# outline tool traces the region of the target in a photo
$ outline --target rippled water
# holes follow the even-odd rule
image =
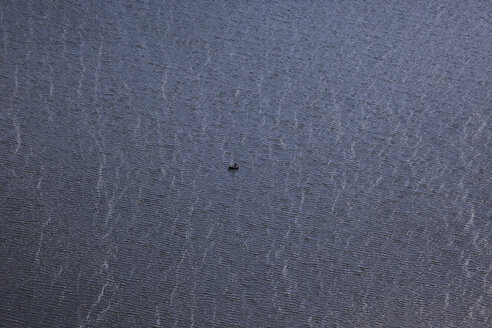
[[[0,327],[491,327],[492,307],[491,97],[491,10],[487,1],[456,2],[356,1],[194,2],[193,1],[2,1],[0,5],[0,140]],[[235,161],[241,166],[236,172],[226,168]]]

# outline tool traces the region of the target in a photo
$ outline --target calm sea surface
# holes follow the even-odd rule
[[[0,327],[491,327],[492,323],[492,131],[491,127],[492,99],[492,11],[488,1],[189,1],[0,1]],[[240,170],[227,171],[228,164],[238,162]]]

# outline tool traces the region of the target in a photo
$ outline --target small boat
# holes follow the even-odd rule
[[[238,167],[237,163],[233,164],[235,165],[231,165],[227,168],[230,170],[235,170],[239,169],[239,165]]]

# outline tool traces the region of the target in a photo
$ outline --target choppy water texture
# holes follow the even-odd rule
[[[491,91],[491,7],[488,1],[275,1],[2,1],[0,5],[0,138],[0,327],[490,327],[492,314]],[[241,166],[237,172],[226,170],[233,161]]]

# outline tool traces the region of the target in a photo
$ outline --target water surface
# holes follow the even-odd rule
[[[0,327],[491,327],[492,305],[491,102],[491,11],[487,1],[458,2],[352,1],[196,2],[142,0],[138,1],[3,1],[0,5]],[[226,168],[235,161],[241,166],[236,172]]]

